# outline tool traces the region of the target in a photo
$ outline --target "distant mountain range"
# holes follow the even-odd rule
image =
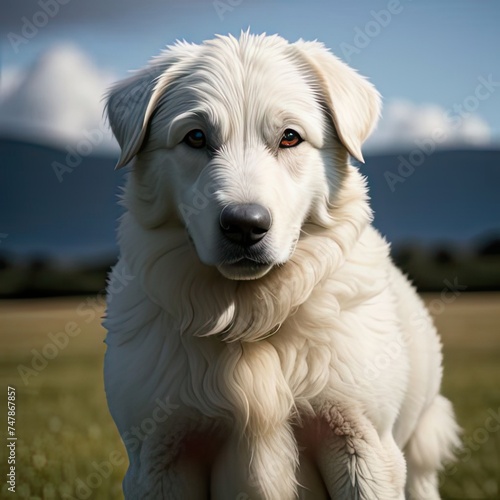
[[[105,260],[116,253],[115,234],[116,222],[121,212],[117,204],[117,195],[125,177],[122,171],[114,171],[115,157],[92,154],[73,156],[68,151],[14,140],[0,139],[0,254],[16,257],[40,257],[58,260],[77,261]],[[477,150],[437,151],[430,155],[391,154],[368,156],[361,170],[368,178],[376,225],[396,247],[412,241],[425,246],[447,243],[459,247],[467,247],[482,237],[493,237],[500,235],[500,150]],[[424,158],[422,165],[412,167],[409,157],[415,163]]]
[[[72,155],[68,158],[69,151],[13,140],[0,140],[0,234],[4,235],[0,243],[0,252],[20,256],[69,260],[108,259],[109,255],[116,254],[115,234],[116,222],[121,212],[117,202],[119,187],[123,182],[123,173],[114,171],[115,160],[112,156],[91,155]],[[72,169],[64,169],[68,165],[75,165]]]
[[[411,243],[434,246],[448,243],[460,247],[465,247],[500,236],[500,150],[469,149],[465,150],[438,150],[428,156],[419,150],[414,150],[408,154],[402,153],[368,156],[361,170],[368,178],[375,218],[374,225],[396,245]],[[423,159],[422,165],[416,165]]]

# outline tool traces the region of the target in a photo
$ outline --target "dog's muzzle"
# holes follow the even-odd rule
[[[270,210],[258,204],[237,204],[226,206],[221,212],[219,222],[220,228],[223,235],[232,248],[231,255],[226,261],[218,266],[219,271],[228,278],[240,280],[257,279],[269,271],[272,265],[265,257],[264,242],[266,235],[271,228],[272,220]]]

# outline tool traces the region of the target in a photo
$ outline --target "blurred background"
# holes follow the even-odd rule
[[[106,274],[117,257],[115,231],[120,210],[116,202],[126,172],[113,170],[119,149],[103,116],[103,94],[113,82],[124,77],[179,38],[198,43],[219,33],[238,35],[241,30],[279,34],[289,40],[317,39],[374,83],[384,98],[383,116],[377,129],[365,145],[365,164],[359,167],[368,179],[376,225],[392,244],[393,259],[411,277],[434,316],[443,337],[445,356],[444,391],[454,402],[464,433],[464,446],[455,465],[442,472],[443,498],[499,498],[500,442],[500,134],[500,4],[495,1],[442,0],[283,1],[235,0],[120,0],[3,0],[0,21],[0,374],[3,384],[16,387],[18,395],[17,495],[23,498],[121,498],[120,481],[127,464],[123,448],[107,412],[102,385],[103,331],[99,323],[105,307],[104,292]]]

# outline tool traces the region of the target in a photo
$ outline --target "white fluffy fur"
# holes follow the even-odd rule
[[[370,84],[316,42],[288,43],[279,37],[254,36],[244,32],[239,39],[222,36],[198,46],[179,42],[109,93],[108,110],[111,125],[123,151],[119,166],[135,159],[122,201],[127,209],[119,228],[120,260],[111,274],[110,297],[105,325],[108,330],[105,378],[109,407],[128,449],[130,464],[124,483],[126,498],[209,499],[244,499],[287,500],[295,498],[438,499],[437,472],[457,444],[457,429],[450,403],[439,395],[441,376],[441,347],[434,326],[413,288],[392,264],[385,240],[373,229],[364,180],[348,162],[348,153],[361,159],[361,145],[378,119],[379,96]],[[270,210],[273,222],[263,250],[270,265],[253,276],[241,276],[227,260],[219,220],[221,208],[231,203],[259,203]],[[192,129],[203,129],[213,150],[193,150],[180,141]],[[286,128],[297,130],[305,141],[295,148],[278,149],[279,139]],[[177,405],[168,418],[152,422],[159,399]],[[139,439],[127,439],[139,426],[143,432]],[[123,286],[123,275],[134,277]]]

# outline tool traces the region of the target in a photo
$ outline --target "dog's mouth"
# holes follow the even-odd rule
[[[246,255],[234,256],[224,259],[222,263],[215,264],[221,274],[228,279],[235,280],[253,280],[261,278],[270,271],[274,264],[260,258],[257,253],[254,255]],[[190,243],[196,251],[196,246],[193,238],[188,229],[187,234]],[[210,265],[215,265],[212,263],[204,262]]]
[[[245,257],[235,261],[227,261],[217,265],[217,268],[224,277],[234,280],[253,280],[261,278],[270,271],[273,266],[272,263],[256,261],[250,258]]]

